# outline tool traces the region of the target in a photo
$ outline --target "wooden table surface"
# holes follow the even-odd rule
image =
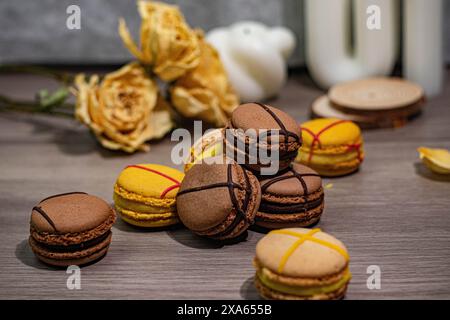
[[[81,270],[81,290],[68,290],[65,284],[69,275],[63,270],[55,270],[38,262],[27,244],[31,208],[41,199],[53,194],[77,190],[94,194],[112,202],[113,185],[118,174],[126,165],[145,162],[171,165],[170,151],[174,143],[168,138],[152,145],[151,151],[130,156],[105,150],[98,145],[85,127],[69,119],[57,119],[43,116],[0,112],[0,298],[89,298],[198,299],[258,299],[252,283],[254,272],[252,262],[255,246],[262,234],[250,232],[247,241],[235,245],[219,246],[197,237],[184,228],[156,232],[139,230],[127,225],[119,219],[113,228],[113,240],[106,258]],[[319,227],[341,239],[349,249],[353,276],[346,299],[410,299],[450,299],[450,179],[434,175],[420,164],[416,148],[422,146],[450,148],[450,82],[446,81],[445,94],[429,100],[423,115],[403,128],[364,131],[366,159],[358,173],[344,177],[324,180],[324,184],[333,183],[332,188],[326,190],[326,207]],[[299,121],[308,120],[308,105],[321,93],[302,72],[293,75],[279,97],[270,103],[289,112]],[[21,98],[31,97],[38,89],[52,84],[33,76],[9,75],[0,77],[0,92]],[[367,289],[367,267],[375,264],[381,268],[381,290]]]

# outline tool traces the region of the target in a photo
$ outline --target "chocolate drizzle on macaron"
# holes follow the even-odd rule
[[[261,171],[261,168],[269,166],[265,160],[269,160],[273,163],[277,163],[280,170],[286,169],[295,158],[298,150],[301,146],[302,142],[300,127],[294,119],[284,112],[274,107],[259,103],[249,103],[241,105],[234,110],[230,120],[227,125],[225,135],[225,143],[227,155],[257,174]],[[276,150],[278,153],[278,159],[260,159],[261,154],[267,154],[270,158]],[[277,138],[275,142],[272,137],[273,130],[277,132]],[[253,130],[249,132],[246,130]]]
[[[262,108],[268,113],[269,113],[272,118],[276,121],[280,128],[280,134],[288,138],[293,137],[296,142],[300,144],[301,144],[301,137],[297,134],[291,131],[287,130],[284,124],[281,120],[269,107],[265,105],[260,103],[255,103],[258,105]]]
[[[253,222],[260,200],[261,194],[259,184],[255,176],[235,163],[229,164],[196,164],[187,172],[177,196],[177,208],[181,221],[190,229],[199,235],[220,240],[236,238],[244,232]]]
[[[34,208],[33,206],[33,211],[36,211],[41,214],[48,223],[53,227],[54,231],[58,232],[54,222],[53,221],[45,211],[39,206],[35,206]],[[53,195],[43,199],[38,203],[40,204],[46,201],[51,199],[68,195],[77,194],[87,194],[84,192],[67,192],[69,193],[64,193]]]
[[[260,207],[256,216],[256,225],[266,229],[274,229],[286,227],[299,227],[310,226],[318,222],[323,211],[324,203],[324,193],[321,184],[321,178],[315,171],[303,165],[297,164],[292,164],[289,168],[279,173],[278,175],[269,177],[260,177],[261,188],[262,192],[262,199]]]
[[[33,208],[30,221],[30,231],[29,244],[38,259],[50,265],[64,267],[71,265],[84,265],[100,259],[107,253],[112,237],[111,228],[115,220],[115,212],[105,201],[97,197],[81,192],[71,192],[48,197],[41,201]]]

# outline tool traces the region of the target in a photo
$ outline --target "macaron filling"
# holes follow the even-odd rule
[[[143,214],[155,214],[162,213],[160,214],[171,212],[176,212],[176,204],[174,199],[172,199],[172,204],[168,205],[167,204],[161,205],[160,202],[157,206],[155,202],[154,204],[140,202],[127,199],[115,192],[113,195],[113,199],[116,207],[120,210],[125,210],[132,211]]]
[[[291,204],[273,203],[265,201],[262,201],[260,206],[259,211],[270,214],[280,214],[299,213],[308,211],[320,206],[324,200],[324,196],[323,193],[320,197],[314,200],[298,204]]]
[[[114,187],[114,193],[120,196],[123,201],[127,200],[135,204],[137,203],[157,207],[163,207],[168,208],[175,205],[175,198],[171,197],[157,198],[158,197],[146,196],[142,195],[132,192],[127,191],[126,189],[122,187],[117,183]]]
[[[274,229],[285,226],[308,226],[314,224],[319,220],[323,210],[324,204],[324,193],[321,184],[321,178],[315,171],[305,166],[298,164],[293,164],[285,170],[281,172],[277,175],[266,178],[260,178],[262,194],[262,200],[256,218],[256,223],[259,227]]]
[[[33,238],[39,246],[49,251],[54,252],[74,252],[83,250],[87,248],[93,247],[99,244],[109,237],[111,233],[110,229],[106,233],[98,237],[78,244],[64,245],[52,245],[37,241],[37,240]]]
[[[317,295],[322,294],[326,294],[334,292],[338,290],[344,286],[351,280],[351,274],[348,267],[344,270],[342,277],[334,283],[320,286],[292,286],[280,283],[275,282],[268,277],[263,271],[265,269],[258,270],[256,274],[261,283],[267,287],[271,289],[282,293],[287,294],[305,297]]]

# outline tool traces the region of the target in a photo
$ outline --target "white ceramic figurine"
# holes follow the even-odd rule
[[[275,27],[271,28],[261,23],[249,21],[244,21],[232,25],[226,28],[219,28],[211,30],[208,34],[206,38],[219,52],[233,86],[240,96],[241,101],[245,102],[254,101],[260,101],[276,95],[284,84],[286,80],[287,70],[287,61],[294,49],[296,44],[296,38],[292,31],[283,27]]]

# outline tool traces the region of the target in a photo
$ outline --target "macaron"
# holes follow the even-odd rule
[[[84,265],[98,260],[106,254],[112,239],[111,228],[116,218],[114,210],[103,200],[95,196],[80,192],[72,192],[52,196],[40,201],[32,210],[30,222],[30,232],[29,243],[32,250],[38,259],[49,265],[64,267],[72,265]]]
[[[114,201],[116,210],[124,221],[135,226],[152,228],[157,227],[164,227],[173,225],[179,222],[178,216],[176,210],[176,196],[182,180],[185,174],[173,168],[157,164],[138,164],[128,166],[121,172],[114,186]]]
[[[204,135],[194,142],[190,150],[189,155],[185,161],[184,171],[187,172],[193,165],[195,163],[201,162],[205,159],[218,156],[223,154],[224,131],[223,127],[218,129],[212,129],[207,131]]]
[[[263,167],[267,167],[271,164],[276,164],[279,170],[285,169],[295,158],[302,142],[300,128],[296,120],[283,111],[274,107],[259,103],[247,103],[239,106],[234,110],[227,125],[225,135],[226,155],[230,158],[245,166],[249,169],[259,173]],[[278,156],[275,160],[270,158],[274,152],[278,152]],[[268,155],[269,159],[262,158],[261,155]],[[276,133],[276,135],[272,135],[270,130]]]
[[[348,174],[357,170],[364,159],[363,140],[360,128],[352,121],[333,118],[323,118],[307,121],[301,125],[303,144],[295,161],[308,166],[323,176],[339,176]]]
[[[193,165],[184,178],[177,196],[177,208],[180,219],[185,226],[198,235],[218,240],[227,240],[240,238],[253,222],[261,200],[261,190],[257,178],[249,171],[235,163],[212,164],[202,163]]]
[[[273,230],[261,239],[256,245],[256,255],[253,262],[256,269],[255,286],[262,297],[266,299],[285,300],[331,300],[344,298],[351,275],[349,268],[349,255],[343,243],[332,236],[318,229],[289,228],[287,229]]]
[[[287,169],[272,177],[263,177],[260,180],[262,195],[261,203],[255,219],[255,225],[268,229],[274,229],[292,227],[303,227],[310,226],[318,222],[322,214],[324,206],[324,193],[320,176],[313,170],[306,166],[300,164],[294,163]]]

